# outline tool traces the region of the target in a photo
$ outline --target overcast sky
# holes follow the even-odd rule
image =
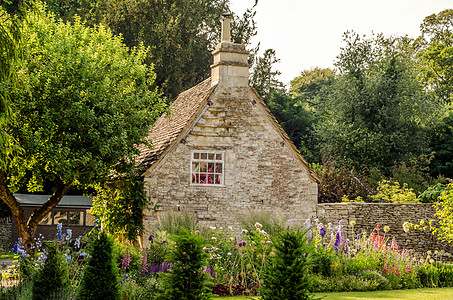
[[[314,67],[333,67],[333,63],[340,51],[342,36],[345,31],[352,30],[360,34],[370,35],[372,31],[376,33],[382,33],[387,36],[394,35],[408,35],[416,38],[419,34],[419,27],[425,17],[448,8],[453,8],[453,0],[326,0],[322,1],[312,0],[259,0],[255,19],[258,27],[258,34],[253,43],[261,42],[260,51],[270,48],[275,49],[277,56],[281,61],[276,68],[282,72],[280,80],[287,84],[302,71]],[[232,10],[238,15],[242,16],[246,9],[254,5],[255,0],[230,0]]]

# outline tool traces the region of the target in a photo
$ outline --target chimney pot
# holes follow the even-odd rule
[[[231,15],[229,14],[223,14],[221,20],[222,24],[221,29],[221,42],[231,42],[230,25]]]

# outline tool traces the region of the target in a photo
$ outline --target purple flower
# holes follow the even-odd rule
[[[156,235],[150,234],[148,238],[149,241],[151,241],[155,236]]]
[[[164,238],[162,241],[162,244],[166,243],[166,240]]]
[[[326,233],[326,229],[325,231],[324,227],[321,227],[320,232],[321,237],[324,238],[324,237]]]
[[[198,231],[197,229],[195,232],[196,235],[199,235],[200,233],[199,229]]]

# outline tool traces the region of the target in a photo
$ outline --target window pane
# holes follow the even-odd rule
[[[207,153],[201,153],[201,159],[207,159]]]
[[[50,211],[43,219],[39,224],[42,225],[52,225],[52,215]]]
[[[216,163],[215,166],[215,173],[222,173],[222,163]]]
[[[194,159],[199,159],[199,153],[194,153]]]
[[[214,175],[210,174],[208,174],[207,177],[207,184],[214,184]]]
[[[95,218],[94,216],[87,212],[86,215],[86,226],[94,226]]]
[[[200,183],[202,184],[206,184],[207,182],[207,174],[200,174]]]
[[[207,163],[201,163],[200,166],[200,172],[206,172],[207,170]]]
[[[67,225],[67,212],[55,212],[54,217],[54,224],[63,223],[61,224]]]
[[[83,226],[83,212],[69,212],[69,224],[72,225],[76,225]]]
[[[216,154],[216,160],[222,160],[222,154]]]
[[[213,153],[208,153],[208,159],[210,160],[214,160],[215,156],[215,154]]]
[[[194,162],[192,165],[192,171],[195,172],[199,172],[199,164],[198,162]]]
[[[220,174],[216,174],[215,177],[215,184],[222,184],[221,179],[222,178]]]
[[[214,163],[208,163],[208,168],[207,172],[210,173],[214,173]]]
[[[192,183],[199,183],[199,174],[192,174]]]

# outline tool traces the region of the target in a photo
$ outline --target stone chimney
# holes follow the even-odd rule
[[[236,44],[231,42],[230,25],[230,15],[223,15],[221,20],[222,24],[221,37],[221,42],[217,45],[215,50],[211,53],[214,55],[214,62],[211,66],[211,85],[217,85],[227,87],[247,87],[249,74],[248,56],[249,52],[245,49],[245,45],[241,44]]]

